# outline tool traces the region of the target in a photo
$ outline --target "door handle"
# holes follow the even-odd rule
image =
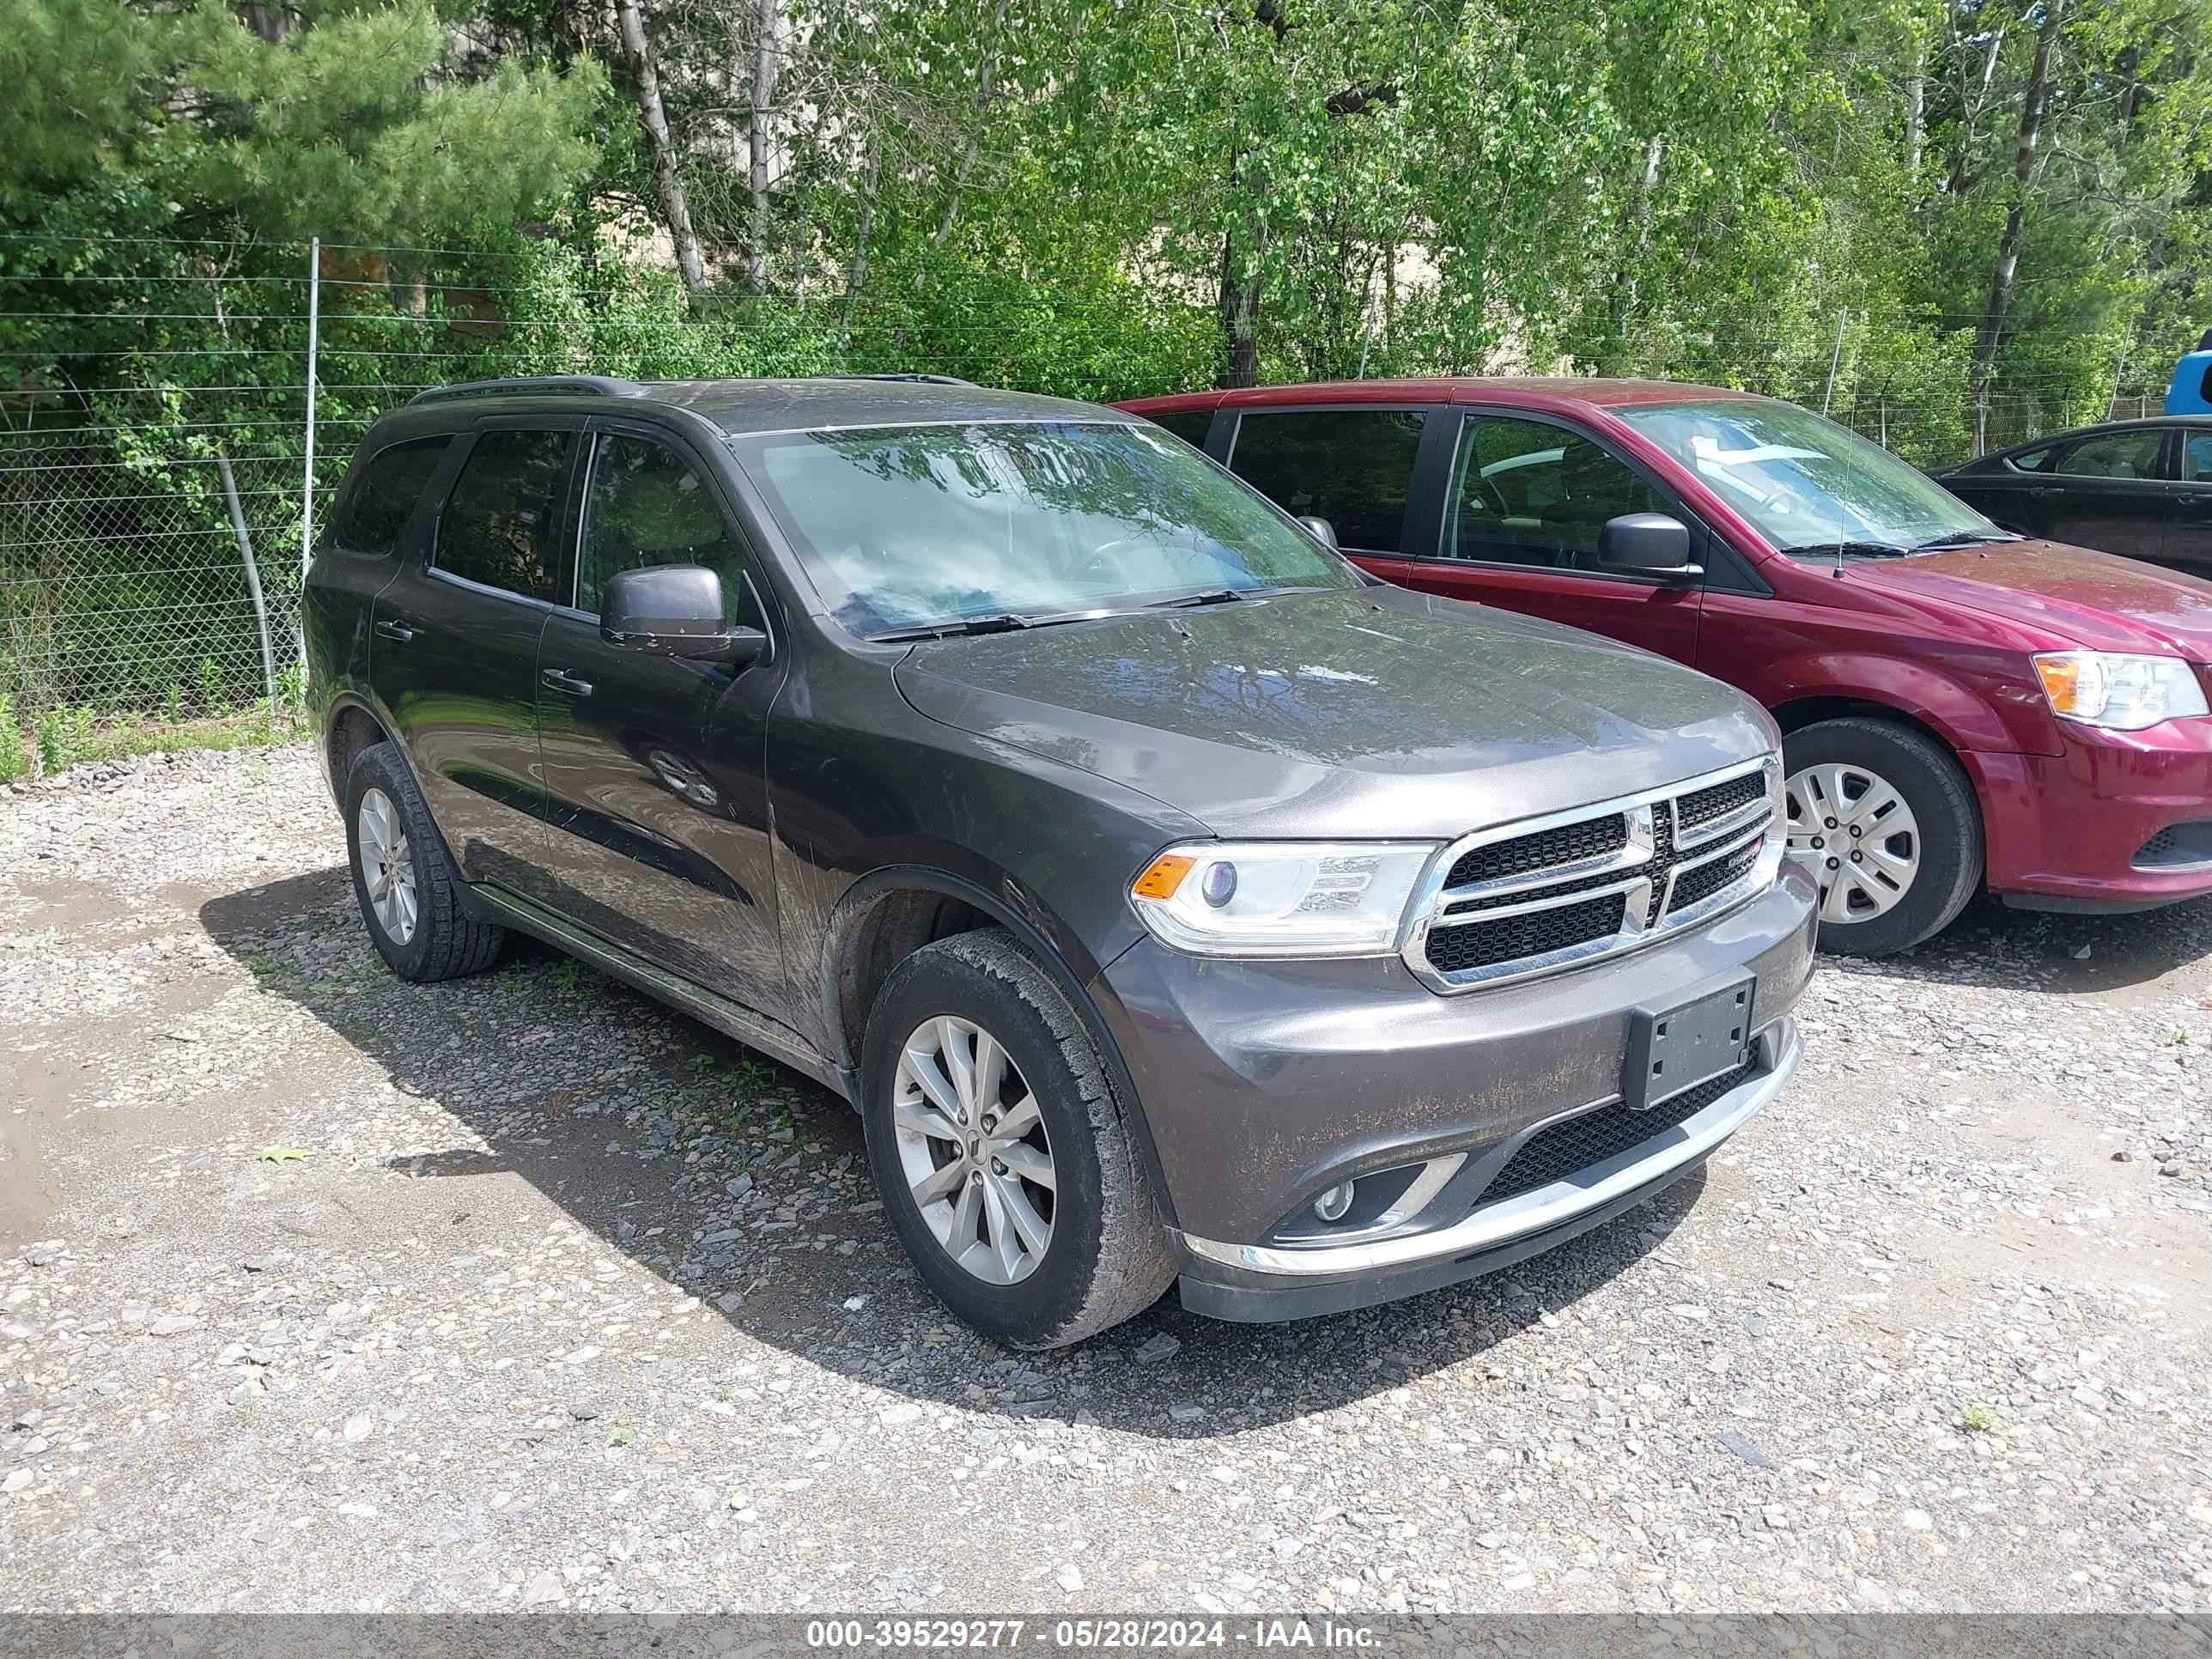
[[[374,631],[378,635],[397,642],[407,642],[415,636],[415,630],[403,621],[386,619],[374,623]]]
[[[2177,496],[2177,504],[2181,507],[2193,509],[2212,505],[2212,495],[2189,493]]]
[[[573,696],[586,697],[592,694],[593,684],[562,668],[551,668],[543,671],[541,678],[547,685]]]

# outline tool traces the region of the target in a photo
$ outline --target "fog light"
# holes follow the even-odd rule
[[[1316,1215],[1324,1222],[1334,1223],[1344,1218],[1352,1208],[1355,1182],[1347,1182],[1328,1188],[1317,1197],[1313,1206]]]

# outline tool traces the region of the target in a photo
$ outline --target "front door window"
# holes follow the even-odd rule
[[[1443,553],[1449,559],[1512,565],[1595,571],[1602,526],[1613,516],[1638,512],[1673,512],[1672,503],[1593,441],[1560,427],[1516,418],[1480,416],[1468,418],[1461,445],[1445,530]]]
[[[599,440],[586,497],[576,607],[594,617],[601,611],[606,584],[622,572],[672,565],[696,565],[714,570],[720,579],[726,620],[758,628],[758,608],[750,605],[742,558],[719,509],[696,473],[668,447],[647,439],[617,434]]]

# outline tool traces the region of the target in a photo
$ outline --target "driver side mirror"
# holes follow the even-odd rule
[[[1339,544],[1332,523],[1328,520],[1320,516],[1306,515],[1297,517],[1295,521],[1316,540],[1331,551],[1340,551]]]
[[[725,621],[721,584],[717,573],[699,566],[664,566],[618,573],[607,583],[602,601],[601,635],[610,643],[658,655],[742,666],[757,659],[768,644],[767,635],[761,630],[736,625]]]
[[[1651,511],[1619,515],[1606,521],[1601,531],[1598,551],[1599,567],[1607,571],[1680,581],[1693,580],[1704,574],[1702,567],[1690,562],[1692,538],[1687,526],[1672,515]]]

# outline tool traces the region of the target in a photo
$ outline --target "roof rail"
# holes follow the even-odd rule
[[[409,400],[410,406],[477,398],[559,393],[578,393],[615,398],[638,398],[645,395],[645,388],[634,381],[613,377],[593,375],[560,375],[486,380],[442,386],[420,392]]]
[[[858,373],[818,375],[811,378],[836,380],[901,382],[972,387],[975,382],[944,374],[917,372],[886,372],[883,373]]]

